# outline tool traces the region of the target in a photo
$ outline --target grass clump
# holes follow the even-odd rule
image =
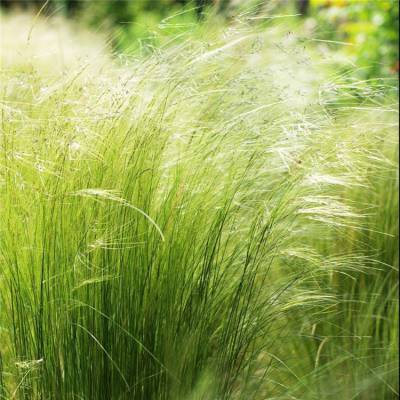
[[[330,398],[340,366],[350,378],[341,377],[345,398],[367,398],[370,389],[389,398],[397,392],[395,373],[397,327],[390,315],[397,306],[395,299],[398,256],[394,249],[397,233],[396,206],[395,106],[367,88],[340,78],[332,82],[313,49],[298,51],[300,43],[293,34],[283,35],[278,27],[262,33],[246,24],[210,34],[207,44],[194,38],[165,48],[144,59],[115,61],[99,48],[99,58],[68,58],[57,70],[48,71],[48,64],[61,49],[50,46],[55,37],[40,19],[36,26],[48,33],[49,49],[32,30],[29,42],[21,41],[41,58],[3,59],[0,185],[1,397],[17,399],[187,399]],[[5,27],[13,31],[12,18]],[[357,98],[366,94],[364,105]]]

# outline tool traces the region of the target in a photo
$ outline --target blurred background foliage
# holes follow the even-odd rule
[[[258,15],[268,13],[272,15],[285,13],[296,16],[295,28],[302,34],[302,25],[313,33],[314,38],[347,43],[342,46],[344,52],[359,69],[359,75],[366,79],[379,77],[396,76],[399,71],[399,52],[398,48],[399,30],[399,0],[47,0],[0,0],[4,12],[17,9],[40,9],[45,5],[43,12],[50,14],[59,13],[78,20],[100,31],[110,32],[115,50],[128,52],[137,50],[150,51],[166,40],[173,38],[179,38],[181,34],[199,28],[206,19],[217,18],[217,23],[227,23],[236,15],[244,11]]]
[[[363,75],[367,78],[398,73],[399,69],[399,54],[398,50],[399,30],[399,2],[395,0],[311,0],[310,15],[315,18],[320,32],[320,36],[326,39],[343,41],[352,45],[346,47],[347,52],[354,57],[354,63],[364,71]]]

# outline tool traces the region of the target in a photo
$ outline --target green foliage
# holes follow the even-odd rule
[[[114,45],[117,50],[122,51],[129,49],[134,49],[141,45],[159,45],[159,39],[160,33],[167,35],[177,35],[182,28],[182,24],[194,24],[196,21],[196,14],[193,7],[186,7],[172,0],[157,1],[149,0],[140,0],[142,1],[90,2],[83,6],[81,12],[90,25],[94,27],[104,24],[108,24],[108,28],[114,37]],[[165,18],[170,17],[175,14],[179,14],[168,23],[168,29],[164,29],[163,22]]]
[[[170,0],[115,0],[105,1],[89,0],[85,1],[73,0],[40,0],[28,2],[23,0],[16,0],[10,3],[3,3],[7,8],[18,7],[30,7],[35,13],[39,12],[48,15],[61,14],[75,19],[89,26],[94,30],[102,32],[106,31],[111,36],[114,49],[119,52],[128,52],[140,50],[147,51],[162,44],[164,38],[168,40],[176,37],[184,31],[193,30],[209,2],[205,1]]]
[[[178,38],[197,29],[202,30],[201,24],[211,16],[211,24],[220,24],[221,20],[214,20],[215,14],[220,14],[225,19],[253,15],[252,25],[256,21],[262,21],[265,15],[268,26],[276,14],[295,14],[300,12],[301,4],[308,5],[304,27],[307,32],[310,26],[314,27],[312,35],[314,39],[337,41],[347,43],[343,48],[344,53],[359,69],[358,75],[360,79],[392,77],[399,71],[399,54],[398,49],[399,33],[399,2],[395,0],[312,0],[308,1],[260,0],[233,1],[227,0],[116,0],[104,1],[88,0],[84,1],[72,0],[38,0],[32,1],[14,0],[1,3],[9,8],[13,6],[34,6],[36,11],[46,4],[42,12],[50,14],[59,13],[84,21],[95,30],[108,33],[112,38],[114,50],[127,53],[138,50],[147,53],[162,45]],[[345,67],[342,63],[340,67],[343,71],[354,70],[354,65]],[[297,24],[302,17],[296,17],[293,22]]]
[[[204,24],[206,35],[192,35],[135,60],[122,57],[113,60],[102,48],[102,42],[64,22],[25,19],[21,17],[3,18],[5,39],[1,56],[0,215],[0,396],[5,399],[165,400],[180,399],[349,399],[394,398],[398,390],[398,321],[393,316],[398,310],[398,155],[396,86],[388,81],[382,87],[347,76],[333,75],[321,65],[319,50],[274,25],[261,32],[244,19],[228,29]],[[15,54],[15,47],[25,50]]]
[[[332,0],[312,0],[311,15],[316,19],[321,39],[328,39],[348,42],[352,45],[346,48],[348,54],[352,56],[356,64],[363,71],[360,71],[361,76],[366,78],[388,76],[398,73],[399,65],[399,54],[398,50],[399,36],[399,2],[395,0]]]

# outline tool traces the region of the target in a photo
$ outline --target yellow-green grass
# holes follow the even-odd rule
[[[148,58],[113,58],[99,40],[69,28],[66,22],[36,20],[26,23],[26,34],[12,35],[20,27],[13,18],[3,18],[5,36],[1,75],[0,234],[0,280],[1,396],[6,399],[294,399],[344,398],[349,399],[395,398],[397,390],[397,278],[398,274],[397,165],[397,110],[390,82],[371,85],[329,71],[330,50],[324,49],[324,56],[281,26],[261,31],[242,20],[228,28],[212,29],[200,40],[197,35],[158,50]]]

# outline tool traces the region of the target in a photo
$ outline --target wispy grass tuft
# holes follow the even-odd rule
[[[0,234],[0,397],[6,399],[231,399],[344,398],[348,399],[391,398],[397,393],[397,330],[398,228],[396,106],[386,88],[350,81],[348,77],[332,77],[314,47],[304,48],[304,41],[276,26],[262,32],[243,21],[222,32],[212,28],[204,40],[194,37],[163,48],[140,60],[114,60],[97,44],[98,56],[85,57],[89,48],[65,27],[55,35],[54,27],[38,18],[27,42],[23,35],[6,37],[1,75]],[[24,57],[13,57],[11,46],[30,49]],[[17,28],[13,18],[3,20],[8,35]],[[48,68],[55,56],[62,57],[61,69]],[[68,43],[69,54],[53,43]]]

